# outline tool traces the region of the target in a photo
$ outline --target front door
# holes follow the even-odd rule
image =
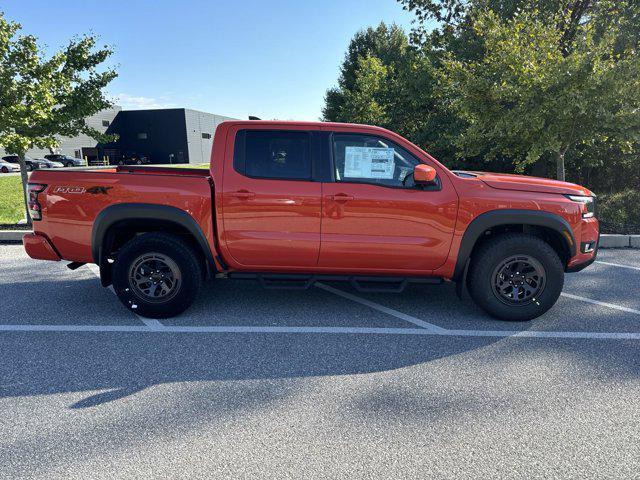
[[[443,172],[439,172],[437,184],[429,187],[415,186],[412,177],[413,167],[422,161],[406,149],[383,137],[362,134],[334,133],[331,147],[336,181],[323,184],[323,203],[322,236],[319,266],[337,269],[367,271],[394,274],[411,271],[426,272],[436,269],[446,261],[452,240],[457,210],[457,195]]]
[[[234,139],[233,166],[226,162],[222,189],[224,229],[222,239],[230,255],[237,264],[244,266],[285,268],[290,267],[296,268],[313,267],[317,265],[320,245],[321,199],[321,182],[313,181],[312,166],[313,137],[311,132],[300,130],[285,131],[245,129],[237,132]]]

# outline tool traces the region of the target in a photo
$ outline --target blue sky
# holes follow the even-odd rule
[[[72,36],[90,32],[100,36],[101,42],[115,47],[114,63],[118,64],[119,77],[110,85],[109,92],[125,108],[187,107],[239,118],[255,115],[267,119],[317,120],[320,115],[325,90],[336,83],[339,67],[349,41],[355,32],[383,21],[397,24],[409,30],[412,17],[394,0],[245,0],[241,1],[193,0],[111,0],[3,0],[0,5],[7,18],[20,22],[24,33],[34,34],[52,50],[63,46]]]

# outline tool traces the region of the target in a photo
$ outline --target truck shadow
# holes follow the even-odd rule
[[[385,372],[461,356],[464,361],[486,358],[486,351],[495,351],[498,357],[517,353],[517,361],[567,354],[574,361],[596,368],[601,374],[637,378],[640,363],[637,342],[617,342],[613,349],[610,342],[581,340],[508,339],[500,338],[363,334],[233,333],[182,334],[135,332],[6,332],[0,332],[0,398],[79,393],[87,395],[69,405],[73,409],[93,408],[139,394],[146,389],[165,384],[185,382],[206,382],[206,396],[198,401],[206,408],[220,408],[219,402],[228,400],[239,389],[246,398],[233,400],[232,404],[272,402],[294,393],[300,379],[347,376]],[[264,291],[250,283],[230,282],[206,286],[201,299],[184,315],[164,322],[168,325],[262,325],[385,326],[412,328],[410,324],[318,289],[301,292]],[[8,300],[0,313],[0,324],[103,324],[140,325],[140,321],[121,306],[111,292],[101,288],[95,278],[70,280],[43,275],[30,278],[29,283],[0,283],[0,296]],[[401,295],[385,295],[373,299],[449,329],[449,317],[485,320],[469,302],[458,302],[451,286],[414,287]],[[494,328],[514,329],[514,325],[491,322]],[[519,325],[518,329],[537,328],[535,321]],[[243,381],[275,380],[260,386]]]
[[[210,382],[224,389],[227,381],[278,379],[287,380],[312,377],[356,375],[393,370],[452,356],[491,344],[493,340],[444,338],[388,335],[254,334],[190,334],[178,335],[159,333],[3,333],[0,337],[0,398],[87,392],[88,396],[72,404],[71,408],[93,407],[130,396],[155,385],[182,382]]]
[[[95,407],[132,396],[156,385],[181,382],[210,382],[214,385],[228,386],[229,381],[272,379],[287,380],[312,377],[351,375],[388,371],[452,356],[490,344],[496,339],[461,339],[388,335],[268,333],[226,333],[184,334],[133,332],[36,332],[0,331],[0,398],[87,392],[86,396],[72,403],[70,408],[77,409]],[[164,325],[310,326],[415,328],[412,324],[366,307],[316,288],[306,291],[266,291],[251,282],[214,282],[206,285],[197,303],[180,317],[163,320]],[[31,270],[32,261],[2,267],[8,278],[20,278],[20,282],[0,282],[0,297],[7,300],[0,311],[0,325],[105,325],[142,326],[140,320],[122,306],[112,292],[103,288],[90,272],[70,272],[62,264],[50,264],[46,270]],[[417,290],[404,295],[437,296],[440,291]],[[286,393],[276,388],[263,395],[278,397]]]

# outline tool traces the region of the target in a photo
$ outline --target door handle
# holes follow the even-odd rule
[[[244,190],[243,191],[239,191],[230,193],[231,196],[241,199],[250,199],[255,197],[255,193]]]
[[[355,199],[354,198],[354,197],[350,195],[342,194],[338,194],[334,195],[331,195],[329,198],[334,201],[339,202],[344,202]]]

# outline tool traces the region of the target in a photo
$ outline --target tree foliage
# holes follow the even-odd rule
[[[564,177],[562,163],[567,164],[568,178],[607,191],[640,185],[638,173],[640,92],[638,65],[638,51],[640,39],[640,2],[628,0],[397,0],[416,15],[414,28],[409,36],[396,27],[369,29],[356,35],[349,46],[338,85],[327,93],[324,115],[325,120],[362,121],[362,104],[368,104],[370,111],[367,120],[397,131],[429,150],[449,165],[503,171],[515,170],[547,175],[549,163],[558,162],[557,176]],[[358,116],[346,99],[358,98]],[[377,65],[378,75],[372,75],[372,65]]]
[[[444,63],[443,73],[448,80],[449,95],[454,108],[467,123],[466,130],[456,139],[461,154],[473,156],[482,155],[490,159],[499,155],[511,158],[517,170],[523,171],[525,166],[534,164],[545,155],[552,155],[557,161],[557,178],[564,179],[564,159],[567,151],[604,142],[615,143],[624,151],[631,150],[640,130],[640,61],[632,49],[627,48],[621,51],[617,48],[618,28],[614,23],[599,35],[593,23],[578,25],[570,40],[566,40],[563,15],[542,17],[536,9],[519,11],[508,20],[502,20],[491,10],[479,13],[474,20],[474,27],[479,37],[483,39],[486,52],[480,60],[466,61],[450,56]]]
[[[23,182],[25,189],[27,179],[24,155],[29,148],[34,147],[53,149],[58,145],[57,136],[74,136],[83,133],[102,142],[111,139],[86,124],[85,118],[111,106],[103,90],[118,74],[111,68],[100,68],[113,52],[109,47],[96,48],[97,38],[88,35],[72,40],[60,51],[48,57],[33,35],[19,35],[21,25],[6,19],[0,12],[0,146],[20,157]]]
[[[419,143],[428,143],[435,154],[452,154],[450,132],[455,130],[452,125],[446,132],[437,127],[456,121],[442,108],[442,101],[437,90],[437,57],[411,47],[405,33],[395,25],[388,26],[382,23],[375,28],[369,28],[356,34],[349,45],[336,87],[327,91],[323,113],[323,120],[331,121],[374,124],[391,129]]]

